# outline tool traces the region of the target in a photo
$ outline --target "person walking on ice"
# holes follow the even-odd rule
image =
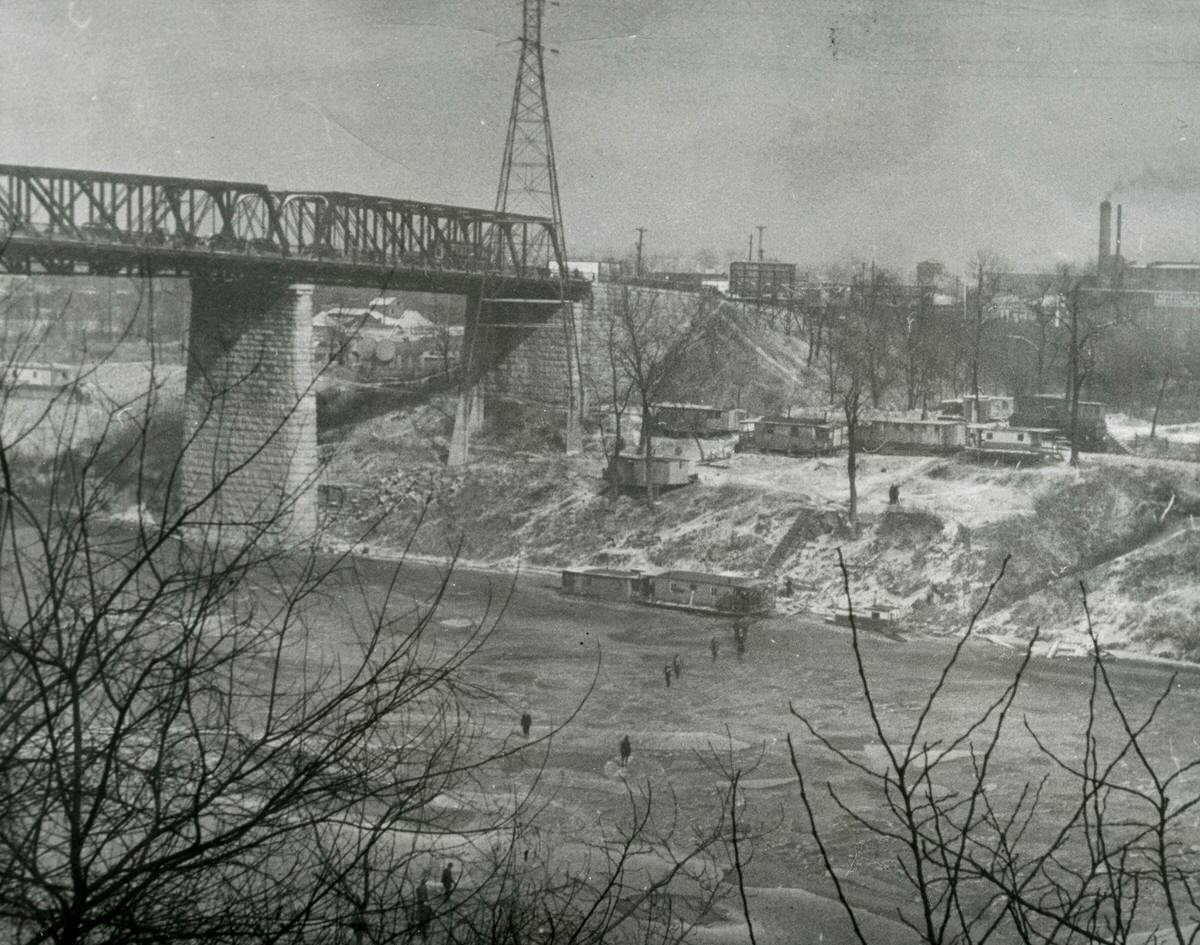
[[[532,717],[530,712],[526,710],[522,714],[520,722],[522,734],[526,739],[529,736],[532,723]]]
[[[718,638],[715,636],[710,639],[710,650],[713,663],[718,659],[720,644]]]
[[[664,665],[663,672],[664,674],[665,686],[669,689],[671,685],[672,673],[672,667],[670,663]]]
[[[627,734],[622,737],[619,744],[620,760],[621,767],[625,768],[631,754],[631,743]]]
[[[675,678],[678,680],[681,674],[681,660],[679,654],[675,654],[672,661],[673,670]]]
[[[445,901],[448,901],[453,890],[454,886],[453,863],[447,862],[442,872],[441,879]]]

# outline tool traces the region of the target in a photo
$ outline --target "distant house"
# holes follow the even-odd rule
[[[409,309],[396,316],[385,315],[382,320],[383,325],[396,330],[410,337],[426,337],[438,333],[438,326],[415,310]]]
[[[796,417],[766,416],[755,420],[750,440],[754,448],[766,451],[815,455],[839,450],[846,445],[845,426],[839,422],[827,419],[822,414]]]
[[[18,393],[50,396],[66,391],[73,397],[81,397],[82,393],[78,386],[78,370],[60,365],[42,363],[6,364],[0,371],[0,383],[9,390]]]
[[[320,324],[325,326],[336,325],[346,328],[352,328],[362,326],[381,326],[383,322],[381,312],[368,307],[336,305],[322,310],[312,317],[314,326]]]

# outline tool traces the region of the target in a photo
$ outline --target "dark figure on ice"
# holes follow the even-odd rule
[[[520,720],[522,735],[527,738],[530,732],[532,723],[532,715],[526,710],[522,715]]]
[[[427,937],[428,927],[432,914],[432,910],[428,902],[427,877],[423,877],[417,887],[416,926],[422,938]]]
[[[670,688],[672,676],[672,668],[670,663],[664,665],[663,671],[666,688]]]
[[[794,586],[792,578],[789,575],[785,580],[785,591],[784,589],[785,596],[790,597],[794,595]]]
[[[681,662],[679,654],[676,654],[673,658],[672,663],[674,675],[677,680],[681,676]]]
[[[896,505],[899,503],[900,489],[898,485],[892,484],[889,489],[889,505]]]
[[[718,638],[714,636],[710,641],[710,650],[713,662],[717,661],[720,646]]]
[[[629,758],[631,754],[631,745],[628,735],[624,735],[619,744],[619,749],[622,768],[626,767]]]
[[[748,631],[748,624],[741,620],[734,622],[733,628],[734,632],[736,652],[739,660],[744,656],[746,649],[746,642]]]
[[[444,899],[448,901],[454,887],[453,864],[447,861],[441,876],[441,881],[443,889]]]

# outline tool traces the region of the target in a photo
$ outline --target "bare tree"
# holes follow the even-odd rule
[[[656,495],[653,477],[653,429],[655,405],[682,373],[704,339],[704,327],[710,314],[710,302],[701,294],[682,304],[671,304],[677,297],[654,290],[625,285],[618,297],[609,338],[609,352],[613,383],[613,405],[615,410],[619,401],[636,398],[641,412],[641,431],[640,450],[643,457],[647,504],[653,505]],[[618,397],[618,387],[625,391],[624,397]]]
[[[881,748],[878,759],[864,762],[829,736],[792,703],[791,710],[807,732],[860,786],[845,793],[827,776],[818,794],[803,745],[789,734],[788,743],[809,831],[859,943],[869,942],[860,913],[844,883],[830,827],[833,817],[846,818],[860,842],[896,863],[913,897],[896,915],[923,943],[1066,943],[1195,942],[1200,914],[1200,885],[1176,833],[1184,822],[1193,822],[1200,799],[1181,785],[1200,768],[1200,758],[1163,757],[1153,747],[1164,704],[1177,685],[1172,676],[1140,717],[1134,716],[1102,654],[1081,592],[1091,645],[1090,682],[1079,713],[1081,731],[1063,750],[1061,733],[1038,732],[1027,720],[1020,725],[1043,762],[1041,776],[1030,777],[1028,751],[1017,766],[1003,755],[1038,633],[1034,631],[1006,683],[998,687],[961,726],[951,730],[939,721],[944,703],[952,699],[964,648],[1003,573],[1003,569],[907,722],[900,723],[880,704],[867,669],[851,599],[849,574],[842,561],[843,586],[851,613],[851,653],[873,737]],[[1004,807],[994,789],[1001,781],[1015,799]],[[957,776],[949,771],[956,758],[969,765]]]
[[[299,495],[282,492],[236,524],[209,521],[205,508],[259,452],[236,462],[202,496],[180,496],[181,443],[161,429],[148,396],[101,411],[64,393],[30,405],[6,385],[0,396],[0,937],[21,943],[260,942],[413,942],[431,931],[494,942],[539,941],[601,942],[621,928],[670,941],[662,916],[673,878],[692,867],[722,834],[676,837],[631,793],[630,818],[611,828],[621,847],[584,846],[597,854],[589,870],[537,855],[536,802],[530,793],[465,819],[434,802],[448,791],[492,783],[492,767],[518,752],[544,752],[555,731],[519,744],[482,738],[478,711],[492,697],[468,682],[462,668],[483,646],[504,606],[488,607],[462,642],[449,646],[427,633],[450,574],[417,605],[398,595],[400,571],[369,585],[347,555],[322,553],[317,542],[282,543],[279,529]],[[666,897],[656,900],[630,877],[630,852],[645,843],[673,851],[652,885]],[[443,897],[422,894],[425,876],[447,859],[453,864]],[[110,514],[117,496],[129,497],[134,517]],[[198,425],[221,422],[218,409]],[[245,379],[229,378],[226,393]]]
[[[980,402],[981,389],[980,380],[980,371],[984,342],[984,333],[990,307],[999,289],[1002,266],[996,254],[988,250],[981,250],[976,253],[974,263],[975,279],[970,330],[970,365],[972,392],[977,409]]]
[[[462,332],[453,332],[453,322],[445,304],[441,299],[435,296],[430,304],[431,320],[434,326],[433,337],[435,349],[441,360],[443,375],[448,379],[451,375],[452,364],[458,354],[462,339]]]
[[[852,288],[850,309],[830,327],[826,350],[825,374],[831,402],[839,408],[846,425],[848,492],[848,513],[852,529],[858,527],[857,469],[861,438],[860,430],[863,413],[869,403],[878,406],[890,382],[896,359],[895,332],[899,317],[894,278],[883,270],[871,266],[870,275],[857,280]]]
[[[1033,393],[1041,393],[1045,386],[1047,374],[1054,368],[1061,345],[1060,333],[1061,323],[1061,298],[1054,288],[1054,276],[1047,276],[1039,286],[1037,297],[1028,304],[1034,316],[1034,330],[1032,340],[1022,335],[1034,348],[1036,355],[1036,371]]]
[[[1079,408],[1082,390],[1089,381],[1096,363],[1100,343],[1109,331],[1127,320],[1127,313],[1119,291],[1099,287],[1094,276],[1081,274],[1068,265],[1063,265],[1058,272],[1066,329],[1066,371],[1065,402],[1067,406],[1071,466],[1078,466],[1082,435],[1079,419]]]

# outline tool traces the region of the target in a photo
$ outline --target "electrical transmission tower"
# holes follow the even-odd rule
[[[551,239],[554,245],[546,247],[550,259],[557,264],[559,273],[566,273],[566,255],[559,192],[547,99],[542,38],[542,23],[545,0],[523,0],[523,24],[519,63],[495,208],[499,211],[523,213],[550,218],[553,222]]]

